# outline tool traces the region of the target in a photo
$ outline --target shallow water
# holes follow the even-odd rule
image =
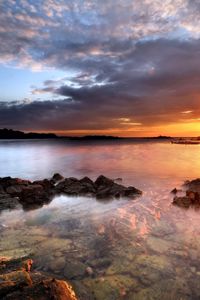
[[[129,142],[119,141],[103,143],[89,143],[81,144],[77,142],[57,141],[5,141],[0,143],[0,176],[9,176],[34,179],[49,177],[55,172],[59,172],[65,176],[88,176],[94,179],[101,173],[112,178],[123,177],[123,184],[130,184],[144,191],[144,195],[136,200],[128,200],[124,199],[104,202],[89,198],[57,197],[50,204],[39,209],[25,212],[21,209],[13,211],[6,211],[0,214],[0,255],[6,256],[33,255],[36,269],[58,277],[70,280],[80,298],[85,300],[94,299],[126,299],[130,300],[145,299],[200,299],[200,225],[200,212],[192,209],[184,210],[171,205],[172,197],[170,191],[175,187],[180,187],[184,180],[200,177],[199,145],[177,145],[164,142]]]

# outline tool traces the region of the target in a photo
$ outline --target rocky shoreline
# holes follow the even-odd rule
[[[101,175],[94,181],[87,177],[79,179],[73,177],[65,178],[61,174],[55,173],[52,178],[34,181],[8,177],[0,178],[0,211],[6,209],[12,209],[17,208],[20,204],[26,210],[42,207],[44,204],[48,204],[55,196],[64,194],[70,196],[83,196],[94,197],[98,199],[105,199],[125,197],[126,198],[132,199],[141,195],[143,193],[138,189],[132,186],[126,187],[117,183],[113,180]]]
[[[171,192],[175,194],[175,196],[173,200],[173,204],[180,207],[187,208],[194,207],[195,209],[199,209],[200,207],[200,178],[198,178],[190,181],[186,181],[183,186],[184,190],[184,195],[179,195],[179,193],[183,193],[183,191],[181,190],[177,190],[176,188]]]
[[[26,300],[35,299],[40,300],[44,299],[67,300],[78,300],[70,284],[62,280],[58,280],[54,278],[48,277],[40,272],[32,271],[33,261],[25,257],[17,259],[9,259],[5,257],[0,257],[0,299],[6,299],[4,300],[13,299],[13,300],[20,299]]]

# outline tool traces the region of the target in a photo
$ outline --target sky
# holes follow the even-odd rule
[[[0,0],[0,128],[8,127],[17,130],[43,132],[53,132],[64,135],[72,135],[99,134],[125,136],[155,136],[159,135],[184,136],[200,136],[200,0],[72,0]]]

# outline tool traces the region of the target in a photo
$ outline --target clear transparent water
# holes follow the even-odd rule
[[[48,205],[36,210],[28,211],[19,210],[2,212],[0,216],[0,255],[7,256],[33,255],[35,268],[60,278],[69,279],[81,299],[135,299],[200,299],[200,212],[192,209],[184,210],[171,205],[172,197],[170,191],[175,187],[180,187],[185,180],[200,177],[200,145],[177,145],[166,142],[145,141],[129,142],[119,141],[103,143],[87,143],[81,144],[77,142],[57,141],[51,141],[0,141],[0,176],[9,176],[34,179],[49,177],[55,172],[59,172],[65,176],[74,176],[80,178],[87,175],[93,179],[102,174],[112,178],[122,177],[124,184],[130,184],[144,191],[143,196],[135,200],[128,200],[124,199],[104,202],[89,198],[57,197]],[[87,274],[88,267],[92,267],[92,274]]]

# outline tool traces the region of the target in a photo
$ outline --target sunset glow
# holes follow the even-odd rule
[[[198,136],[200,127],[200,88],[199,84],[200,76],[200,45],[199,41],[200,33],[199,4],[195,1],[182,0],[178,1],[132,1],[126,0],[108,1],[70,1],[66,0],[52,1],[23,1],[3,0],[0,4],[0,72],[1,80],[0,103],[0,127],[12,128],[16,130],[44,132],[53,132],[64,135],[73,135],[98,134],[126,136],[154,136],[158,135],[185,136]]]

